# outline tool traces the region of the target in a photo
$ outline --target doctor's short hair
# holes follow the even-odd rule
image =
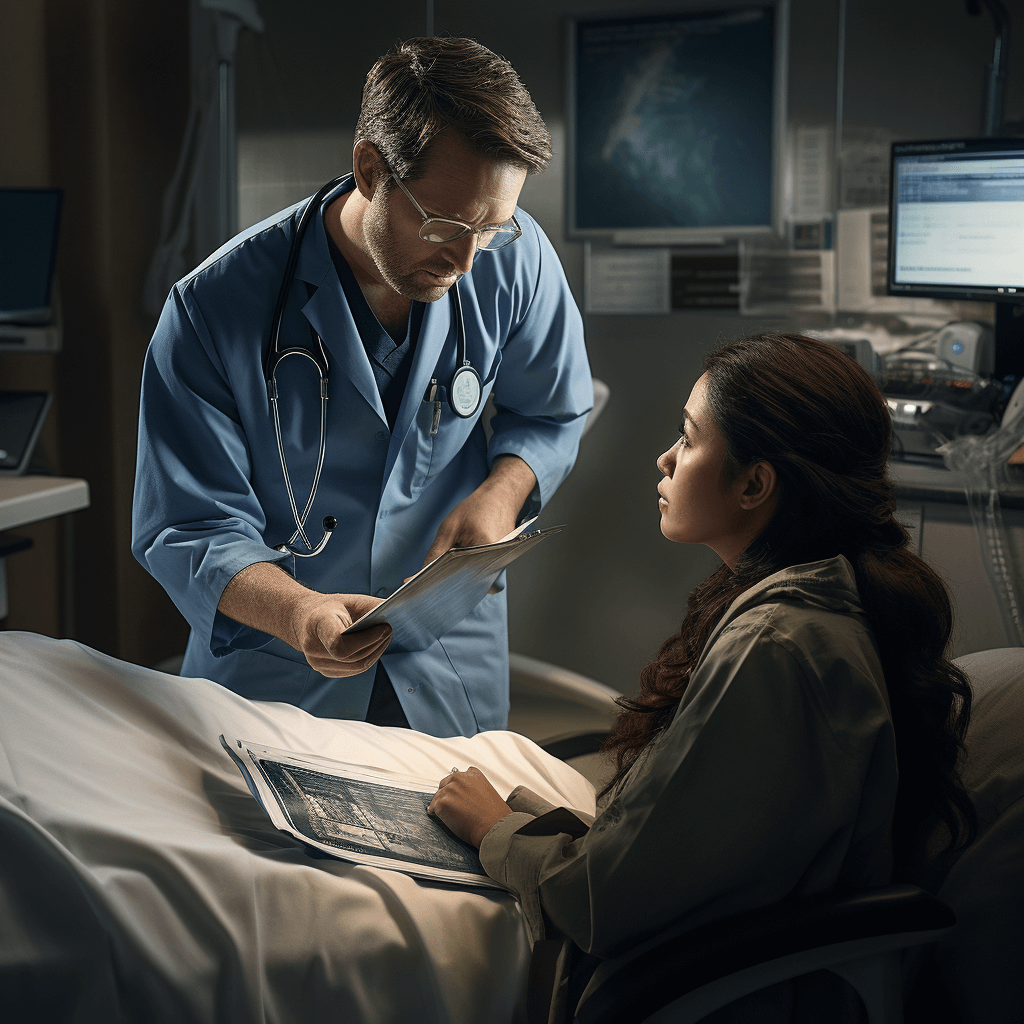
[[[550,134],[531,97],[510,62],[472,39],[451,37],[418,37],[403,41],[378,60],[367,76],[354,139],[371,141],[400,179],[416,179],[430,143],[445,129],[456,130],[473,150],[490,159],[523,167],[531,174],[544,170],[552,157]]]

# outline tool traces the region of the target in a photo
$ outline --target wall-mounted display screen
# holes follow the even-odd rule
[[[1024,139],[985,138],[896,144],[892,146],[889,281],[889,294],[969,299],[1003,302],[1024,302]]]
[[[772,229],[777,217],[779,169],[785,105],[785,39],[787,22],[785,2],[725,7],[706,0],[700,7],[669,14],[581,19],[570,23],[570,98],[568,200],[568,231],[571,237],[614,236],[616,241],[680,242],[733,237]]]

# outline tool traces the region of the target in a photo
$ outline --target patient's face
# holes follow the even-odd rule
[[[694,386],[683,413],[682,434],[678,441],[656,461],[664,477],[658,487],[662,534],[667,538],[678,543],[702,543],[709,546],[727,561],[745,524],[733,488],[722,483],[722,470],[726,455],[726,444],[706,405],[706,377],[701,377]]]

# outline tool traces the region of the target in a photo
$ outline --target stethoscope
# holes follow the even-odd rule
[[[326,414],[328,393],[329,369],[326,347],[319,333],[314,330],[316,349],[298,346],[280,349],[280,334],[285,304],[293,282],[302,238],[313,215],[317,213],[324,198],[346,179],[346,175],[328,182],[308,201],[299,218],[291,244],[283,278],[271,324],[270,341],[264,363],[264,374],[274,425],[277,446],[286,490],[296,529],[288,541],[275,546],[275,550],[301,557],[312,557],[322,552],[337,526],[337,518],[327,515],[322,522],[324,533],[317,546],[311,544],[303,526],[314,503],[324,463],[326,446]],[[287,464],[280,419],[276,370],[283,359],[295,355],[304,356],[315,365],[320,381],[320,436],[318,456],[310,494],[303,511],[299,514]],[[449,290],[456,327],[457,343],[456,366],[448,392],[448,405],[457,416],[466,419],[476,414],[481,405],[482,385],[479,375],[467,358],[465,328],[458,279]],[[431,432],[436,434],[444,388],[438,385],[435,369],[425,399],[434,403],[435,411]],[[298,550],[293,546],[300,539],[307,550]]]

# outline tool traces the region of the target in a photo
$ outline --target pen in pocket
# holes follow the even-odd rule
[[[431,435],[437,435],[440,422],[442,403],[445,397],[445,390],[443,386],[438,385],[436,378],[432,378],[425,394],[424,401],[433,402],[434,408],[430,431]]]

